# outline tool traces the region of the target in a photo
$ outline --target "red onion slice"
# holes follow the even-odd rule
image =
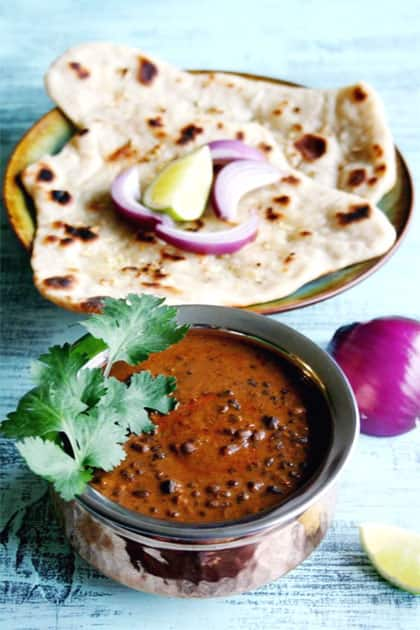
[[[225,164],[232,161],[245,159],[249,160],[264,161],[266,160],[264,154],[257,149],[246,144],[238,140],[218,140],[208,143],[208,147],[210,148],[212,160],[216,164]]]
[[[268,163],[259,161],[242,159],[232,162],[223,168],[217,175],[213,186],[212,195],[212,204],[216,215],[225,220],[230,221],[235,221],[237,214],[237,209],[240,199],[246,194],[251,191],[271,184],[279,180],[281,174],[280,170]]]
[[[140,191],[138,171],[138,167],[135,165],[125,170],[116,177],[113,182],[111,188],[111,196],[117,210],[121,215],[130,220],[141,224],[150,229],[156,225],[162,223],[173,225],[172,219],[166,214],[154,212],[139,203]]]
[[[255,239],[258,229],[258,216],[252,215],[247,221],[235,227],[225,230],[214,232],[191,232],[170,226],[159,224],[156,227],[156,233],[161,239],[170,244],[183,250],[200,254],[211,254],[216,255],[229,254],[239,250],[247,244]]]

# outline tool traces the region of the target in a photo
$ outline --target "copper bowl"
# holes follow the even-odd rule
[[[354,397],[344,374],[329,355],[306,337],[280,322],[253,313],[230,308],[210,306],[184,306],[179,308],[179,321],[199,327],[208,327],[236,333],[287,357],[298,365],[320,387],[328,406],[332,426],[328,449],[319,467],[307,483],[284,503],[271,510],[236,521],[194,525],[159,520],[128,510],[109,500],[91,487],[80,497],[69,503],[56,499],[68,539],[81,557],[107,576],[134,589],[162,595],[185,597],[224,596],[253,589],[285,574],[304,560],[319,544],[325,535],[333,516],[336,482],[349,456],[358,434],[358,413]]]

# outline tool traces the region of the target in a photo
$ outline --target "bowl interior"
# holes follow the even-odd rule
[[[412,212],[413,198],[413,187],[408,169],[400,153],[396,149],[397,167],[397,180],[392,190],[384,196],[379,205],[396,229],[397,238],[392,248],[383,256],[350,266],[336,272],[325,275],[307,284],[288,296],[268,302],[248,305],[248,310],[267,314],[291,310],[324,300],[349,288],[374,272],[389,258],[399,245],[407,229]],[[35,214],[32,200],[24,191],[19,178],[21,172],[28,165],[36,161],[46,154],[53,154],[59,151],[75,132],[75,127],[58,109],[54,109],[41,118],[27,133],[19,143],[12,154],[6,171],[4,185],[4,199],[11,225],[24,247],[30,251],[35,232]],[[265,80],[288,85],[296,85],[281,80],[246,74],[241,74],[253,80]]]

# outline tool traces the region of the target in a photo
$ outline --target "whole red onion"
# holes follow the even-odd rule
[[[377,436],[395,436],[413,429],[420,414],[420,322],[407,318],[394,316],[375,319],[365,323],[357,323],[339,328],[333,336],[328,349],[348,377],[355,394],[361,417],[361,432]]]

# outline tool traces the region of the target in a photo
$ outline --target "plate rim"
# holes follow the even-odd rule
[[[292,311],[325,301],[350,289],[366,279],[381,268],[393,255],[397,251],[407,234],[413,218],[414,202],[414,187],[412,175],[404,158],[395,144],[396,156],[404,172],[408,185],[407,194],[409,198],[405,221],[392,246],[384,255],[361,262],[371,263],[369,267],[343,285],[327,289],[321,293],[290,303],[282,304],[272,304],[276,299],[269,302],[252,304],[238,308],[269,315]],[[56,116],[66,120],[70,125],[75,126],[60,108],[54,107],[39,118],[28,128],[15,145],[6,163],[4,174],[2,190],[3,203],[9,223],[18,240],[25,250],[30,254],[33,242],[33,234],[30,242],[16,219],[17,214],[14,210],[13,193],[17,186],[24,193],[19,179],[21,151],[32,134],[38,134],[48,120]],[[257,81],[266,81],[277,84],[300,88],[307,87],[301,84],[274,77],[257,74],[227,70],[188,69],[191,74],[200,74],[214,72],[243,77]],[[90,312],[76,304],[70,306],[59,298],[55,299],[43,297],[67,310],[79,312]],[[28,207],[28,215],[34,231],[37,227]],[[324,277],[331,274],[326,273],[318,278]],[[342,269],[350,268],[355,265],[350,265]],[[290,294],[278,300],[294,295]]]

